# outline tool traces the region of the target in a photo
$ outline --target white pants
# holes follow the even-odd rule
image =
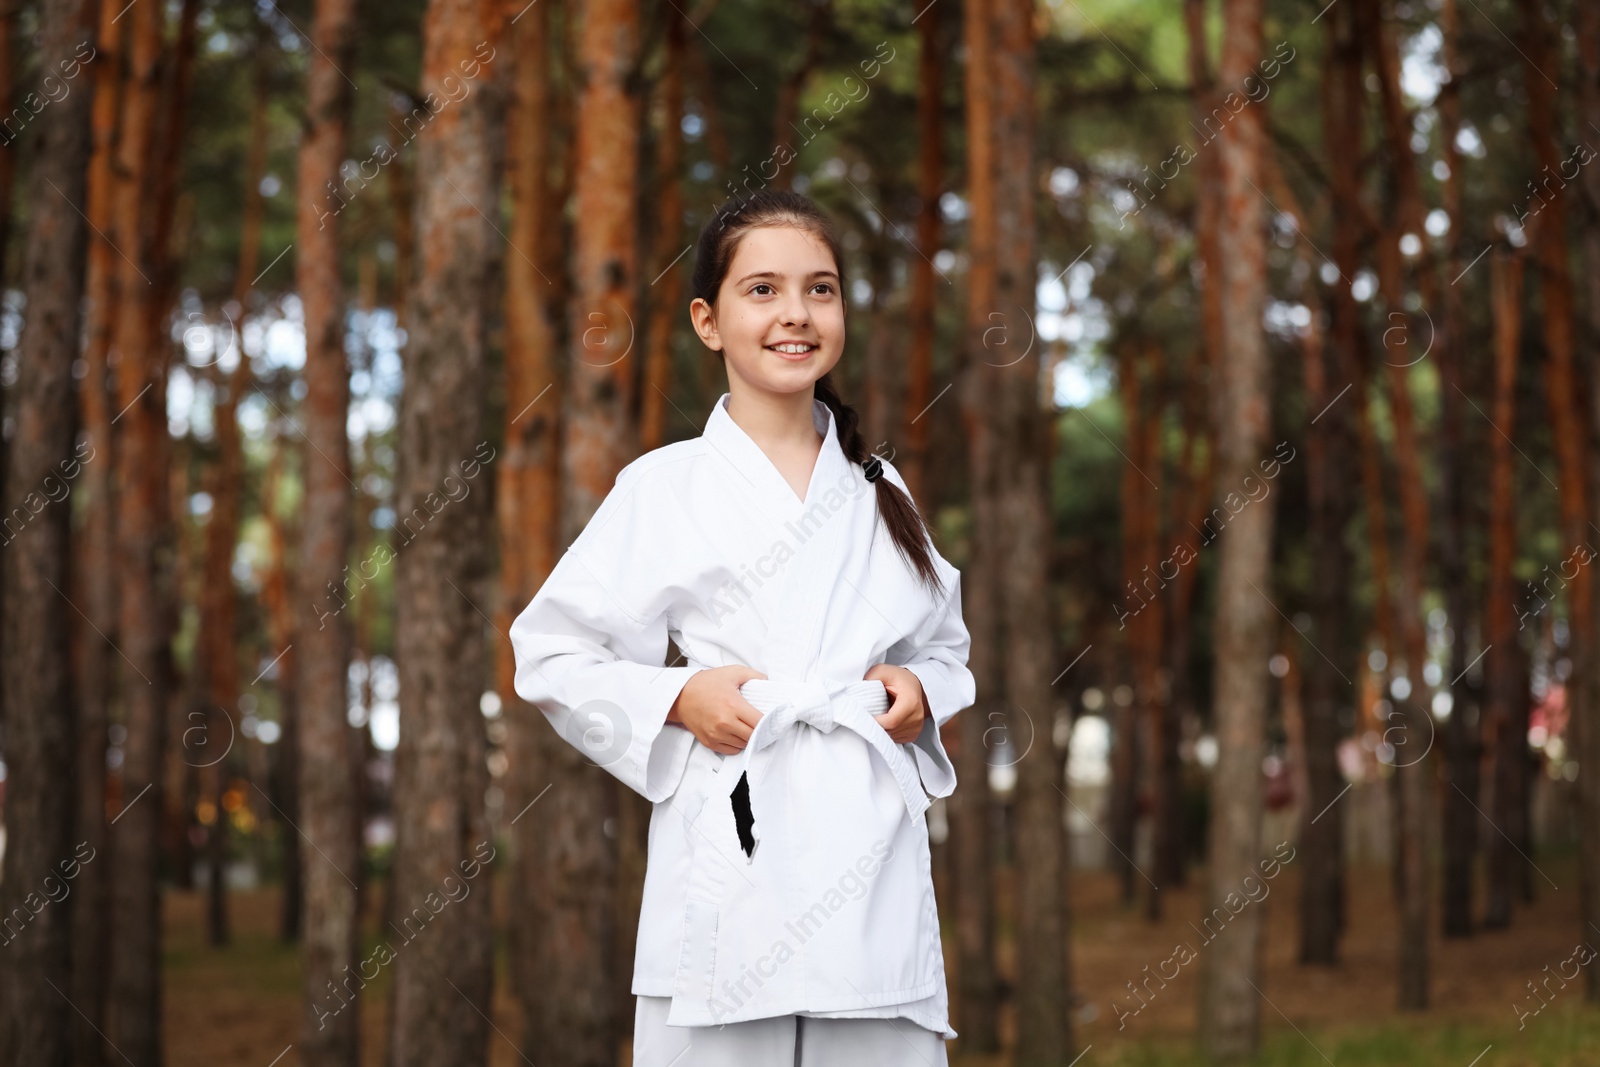
[[[632,1067],[885,1067],[947,1067],[945,1044],[941,1036],[906,1019],[832,1019],[790,1015],[703,1027],[668,1026],[666,1020],[671,1000],[665,997],[637,996]]]

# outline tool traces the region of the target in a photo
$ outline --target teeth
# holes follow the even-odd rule
[[[799,343],[784,343],[770,346],[773,350],[789,354],[802,354],[812,350],[815,346],[809,344]]]

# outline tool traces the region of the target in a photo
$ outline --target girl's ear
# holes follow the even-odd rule
[[[691,302],[690,309],[691,321],[696,332],[706,347],[714,351],[720,351],[722,346],[715,319],[714,309],[703,298],[697,297]]]

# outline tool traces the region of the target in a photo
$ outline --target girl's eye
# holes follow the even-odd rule
[[[813,291],[820,291],[825,294],[830,294],[834,291],[831,283],[818,283],[813,287]]]
[[[751,293],[758,295],[766,295],[768,294],[761,291],[764,290],[771,293],[772,287],[767,283],[759,283],[752,288]]]

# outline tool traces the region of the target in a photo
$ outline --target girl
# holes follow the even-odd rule
[[[657,449],[632,462],[509,631],[516,655],[515,687],[579,751],[654,804],[634,972],[634,1065],[942,1065],[951,1031],[925,820],[929,796],[949,796],[956,781],[938,729],[975,698],[956,570],[936,552],[896,468],[865,450],[855,412],[843,403],[829,378],[845,342],[843,257],[831,222],[810,200],[792,192],[766,191],[719,207],[700,234],[690,313],[698,336],[723,359],[729,382],[699,437]],[[683,653],[683,665],[663,666],[669,636]]]

